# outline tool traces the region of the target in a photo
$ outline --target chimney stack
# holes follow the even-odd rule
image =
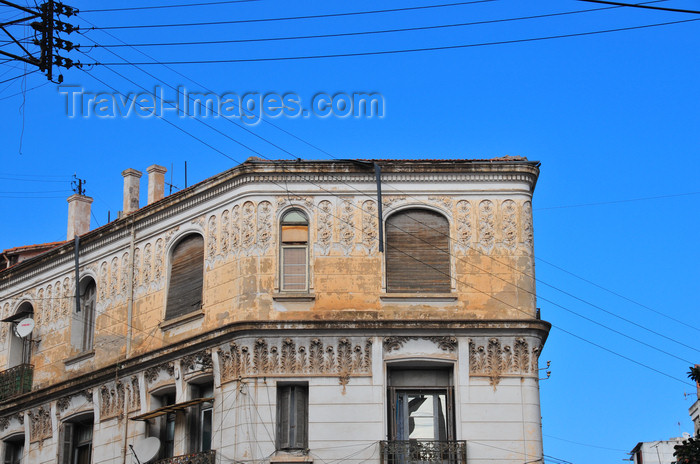
[[[84,195],[74,194],[67,199],[68,203],[68,217],[67,240],[72,240],[77,235],[82,235],[86,233],[90,230],[91,204],[93,202],[93,198]]]
[[[148,176],[148,204],[151,204],[160,200],[164,197],[164,174],[168,171],[165,167],[154,164],[147,168]]]
[[[124,179],[123,210],[124,214],[129,214],[139,209],[139,183],[142,172],[130,168],[122,172]]]

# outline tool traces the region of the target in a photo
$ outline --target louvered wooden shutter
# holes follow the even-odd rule
[[[74,429],[74,424],[65,422],[62,426],[61,441],[61,446],[59,450],[59,464],[72,464],[73,435]]]
[[[295,422],[293,432],[293,439],[292,446],[297,449],[303,449],[307,448],[307,440],[308,416],[307,412],[308,404],[307,395],[308,397],[308,391],[306,386],[297,385],[293,386],[294,392],[293,396],[295,412],[294,415]]]
[[[203,238],[199,235],[195,234],[185,238],[177,245],[172,254],[166,313],[166,319],[173,319],[193,311],[197,310],[201,307],[203,282],[204,248]]]
[[[278,443],[278,449],[287,449],[291,447],[290,438],[290,402],[291,390],[290,386],[278,387],[277,410],[277,427],[278,435],[277,439]]]
[[[449,232],[449,224],[445,217],[433,211],[417,209],[412,209],[399,212],[389,217],[386,223],[386,270],[387,292],[406,293],[447,293],[451,291],[450,278]]]

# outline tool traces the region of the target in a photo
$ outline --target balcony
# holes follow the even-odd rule
[[[215,456],[216,454],[214,450],[203,452],[188,454],[158,460],[153,462],[152,464],[215,464],[216,461]]]
[[[466,464],[466,441],[426,441],[411,440],[407,441],[380,441],[381,459],[381,464]]]
[[[33,366],[29,364],[21,364],[1,372],[0,373],[0,402],[21,394],[26,393],[31,391],[33,374]]]

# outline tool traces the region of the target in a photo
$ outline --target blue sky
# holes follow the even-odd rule
[[[694,388],[648,368],[685,380],[690,362],[700,362],[696,295],[700,256],[697,238],[700,154],[700,70],[700,21],[614,33],[437,51],[303,60],[173,65],[172,70],[159,66],[140,66],[157,80],[132,66],[113,66],[114,70],[149,90],[158,85],[184,85],[191,91],[296,93],[306,102],[319,92],[378,92],[385,98],[384,118],[278,118],[271,122],[339,158],[479,158],[516,155],[543,162],[534,200],[538,289],[543,318],[587,341],[553,328],[540,360],[551,360],[552,378],[540,383],[545,454],[576,463],[618,463],[637,442],[665,439],[693,430],[687,412],[696,396],[683,397]],[[19,96],[20,80],[0,84],[1,135],[0,248],[64,239],[70,177],[75,173],[87,181],[87,194],[93,196],[94,228],[121,209],[122,170],[160,164],[173,169],[173,185],[184,187],[184,161],[190,185],[224,170],[256,154],[195,121],[169,116],[168,120],[227,154],[233,161],[156,118],[67,118],[65,96],[49,83]],[[337,54],[450,46],[560,35],[700,18],[692,14],[620,8],[552,17],[390,34],[198,46],[139,48],[162,62]],[[477,4],[364,15],[198,27],[140,29],[95,30],[69,37],[86,52],[69,54],[83,62],[151,61],[132,48],[114,48],[119,57],[89,45],[233,39],[327,34],[492,20],[604,7],[575,0],[496,0]],[[432,5],[439,2],[289,2],[263,0],[245,3],[169,9],[82,13],[75,22],[82,27],[173,23],[296,16]],[[93,92],[138,92],[142,89],[102,66],[64,71],[65,83]],[[249,128],[297,157],[312,159],[329,156],[264,123]],[[220,118],[206,122],[271,159],[287,159],[291,156]],[[140,6],[159,3],[76,1],[68,4],[83,9]],[[663,354],[574,315],[560,305],[672,355]],[[668,0],[655,5],[679,8],[700,8],[696,1]],[[595,305],[688,346],[684,346],[600,311]],[[25,78],[27,90],[43,84],[47,80],[37,72]],[[0,81],[24,72],[0,63]],[[588,343],[592,342],[632,360],[625,359]],[[0,19],[14,14],[2,7]]]

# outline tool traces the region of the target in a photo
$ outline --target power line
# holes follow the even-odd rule
[[[0,81],[0,84],[6,83],[7,82],[25,77],[34,73],[38,72],[39,71],[38,69],[36,70],[30,71],[25,73],[21,75],[16,76]]]
[[[234,63],[297,60],[331,58],[386,55],[395,54],[459,49],[485,46],[502,45],[531,42],[593,35],[634,30],[700,21],[699,19],[692,19],[610,29],[548,36],[488,42],[419,48],[363,52],[296,56],[255,58],[204,60],[185,60],[165,61],[157,63],[149,62],[97,62],[85,64],[87,66],[111,66],[169,64],[167,65],[197,64]]]
[[[0,101],[8,99],[19,95],[28,93],[30,91],[37,89],[46,85],[50,83],[50,81],[48,81],[41,84],[26,90],[27,91],[19,92],[0,98]]]
[[[579,314],[567,308],[552,301],[544,299],[547,301],[563,309],[579,316],[583,318],[610,330],[622,336],[630,339],[639,343],[685,362],[690,362],[685,360],[663,350],[661,350],[651,345],[629,336],[623,333],[602,324],[585,316]],[[264,158],[273,161],[270,158],[246,145],[236,140],[229,135],[198,119],[196,121],[208,127],[218,133],[231,140],[239,145]],[[163,120],[177,128],[188,135],[202,142],[206,145],[230,159],[234,160],[233,158],[219,150],[213,147],[209,144],[185,130],[179,127],[168,121],[162,117],[158,116],[158,118]],[[108,67],[107,69],[111,70],[114,73],[133,84],[138,86],[145,90],[142,86],[140,86],[135,82],[123,75],[112,69]],[[267,140],[263,138],[261,139],[284,151],[294,158],[296,159],[296,156]],[[526,314],[528,314],[514,306],[500,300],[492,295],[488,295],[517,310]],[[663,374],[671,378],[678,379],[655,369],[651,367],[650,369]],[[617,354],[625,359],[632,359],[626,357],[606,348],[602,347],[608,351]],[[116,91],[114,87],[110,86],[103,81],[96,78],[98,80],[109,87]],[[571,333],[574,336],[584,341],[589,341],[581,337],[575,335],[575,334]],[[631,360],[634,362],[645,367],[649,367],[637,361]],[[467,263],[480,270],[489,273],[481,269],[480,269],[472,263]],[[121,59],[124,59],[114,52],[110,52]],[[289,193],[287,189],[276,183],[274,183],[284,189]],[[480,291],[471,285],[464,283],[478,291]],[[150,75],[150,73],[148,73],[137,66],[137,68]],[[589,342],[595,346],[600,346],[593,342]],[[241,127],[233,121],[231,121],[234,125]],[[332,195],[337,196],[332,192],[327,192]],[[457,280],[455,278],[448,275],[449,278]],[[559,329],[561,330],[570,333],[564,329]],[[411,256],[412,259],[416,259],[418,261],[416,258]],[[250,130],[246,128],[243,129],[247,129],[250,133]],[[315,184],[319,187],[323,189],[322,187]],[[457,258],[452,255],[454,258]],[[155,76],[151,76],[155,78]],[[162,81],[162,79],[161,82],[166,83]],[[510,284],[510,282],[506,282]],[[526,289],[522,289],[526,291]],[[483,293],[486,292],[481,291]]]
[[[607,329],[624,337],[630,339],[648,347],[685,362],[693,364],[692,362],[681,358],[673,354],[630,336],[581,314],[576,312],[545,298],[541,297],[541,299],[550,303],[582,318]],[[600,310],[657,335],[684,346],[688,346],[643,326],[586,301],[547,283],[541,282],[567,295],[575,298]],[[229,135],[198,119],[196,121],[206,126],[241,146],[262,157],[271,161],[270,158],[246,145],[233,138]],[[275,144],[247,128],[235,123],[234,121],[228,120],[232,123],[278,149],[286,153],[293,158],[297,158],[294,154]],[[112,69],[108,67],[106,68],[126,80],[139,87],[144,91],[147,90],[132,80]],[[511,283],[499,276],[479,268],[471,263],[470,264],[478,269],[504,281],[509,284]],[[534,292],[515,285],[519,289],[532,294],[536,296]],[[156,77],[143,70],[141,71],[156,79]],[[538,281],[534,276],[522,273]],[[110,51],[113,54],[121,59],[124,59],[115,53]],[[168,84],[161,80],[164,84]]]
[[[335,17],[341,17],[361,15],[386,13],[429,9],[458,6],[491,2],[498,0],[470,0],[470,1],[432,5],[388,9],[352,12],[335,13],[314,15],[283,17],[261,18],[238,20],[214,21],[186,23],[164,24],[149,24],[135,25],[113,26],[93,27],[87,30],[107,30],[126,29],[149,28],[184,27],[236,24],[296,20],[315,19]]]
[[[94,13],[105,12],[128,11],[171,8],[190,7],[208,6],[213,5],[232,4],[253,2],[262,1],[260,0],[230,0],[226,1],[220,1],[196,3],[151,6],[133,7],[102,9],[96,9],[80,10],[80,13]]]
[[[624,452],[628,452],[628,450],[622,449],[612,448],[595,445],[588,444],[570,440],[546,434],[543,433],[543,436],[554,439],[563,441],[582,446],[600,449],[613,451],[620,452],[620,451]]]
[[[620,2],[611,1],[603,0],[578,0],[580,1],[592,3],[605,4],[626,7],[630,7],[664,11],[700,14],[700,11],[696,10],[681,9],[673,8],[662,7],[650,6],[642,4],[631,4]]]
[[[240,39],[175,42],[157,43],[117,44],[95,45],[96,48],[139,47],[205,45],[239,43],[291,40],[344,37],[365,35],[370,34],[379,34],[429,30],[498,23],[525,20],[537,19],[607,10],[621,8],[617,6],[606,7],[526,16],[489,20],[437,25],[367,31],[313,35]],[[651,4],[667,0],[654,0]]]
[[[596,283],[558,266],[550,262],[538,257],[535,258],[535,259],[555,268],[572,276],[587,283],[625,300],[650,311],[697,331],[700,331],[699,329],[681,320],[672,317],[662,312],[645,305]]]
[[[558,209],[573,208],[592,206],[597,206],[641,201],[687,196],[700,195],[700,192],[688,192],[684,193],[672,194],[638,198],[607,201],[603,202],[585,203],[581,204],[565,205],[546,207],[535,208],[534,211],[538,211]]]
[[[588,317],[574,311],[548,299],[542,298],[542,300],[547,301],[552,304],[590,322],[605,328],[621,336],[629,339],[674,358],[687,363],[692,364],[692,362],[679,357],[671,353],[619,331]],[[194,120],[202,124],[250,151],[270,161],[274,161],[262,153],[254,149],[235,139],[228,134],[214,127],[199,119]],[[466,262],[475,268],[502,280],[511,285],[511,283],[499,276],[482,269],[470,262]],[[158,115],[158,119],[161,119],[176,127],[185,133],[199,139],[189,132],[182,129]],[[114,73],[125,79],[133,84],[138,86],[138,84],[112,69],[108,67],[106,67]],[[525,313],[524,311],[499,299],[492,295],[488,295],[519,311]],[[522,288],[514,284],[517,288],[532,294],[534,295],[534,292]],[[225,154],[219,150],[214,149],[228,158],[234,160],[230,156]],[[317,184],[313,184],[320,188],[335,196],[332,192],[328,191]],[[108,86],[116,92],[115,88],[110,86],[103,81],[99,81]],[[431,266],[422,262],[414,257],[410,256],[413,259],[420,262],[425,265]],[[448,275],[449,278],[457,280],[456,278]],[[458,258],[451,254],[449,255],[456,259]],[[269,141],[267,142],[275,146],[277,146]],[[396,249],[405,254],[407,254],[401,250]],[[475,287],[471,286],[469,287],[476,289]],[[585,340],[581,337],[576,336],[579,338]],[[207,144],[212,149],[211,145]],[[559,329],[564,331],[564,329]]]

